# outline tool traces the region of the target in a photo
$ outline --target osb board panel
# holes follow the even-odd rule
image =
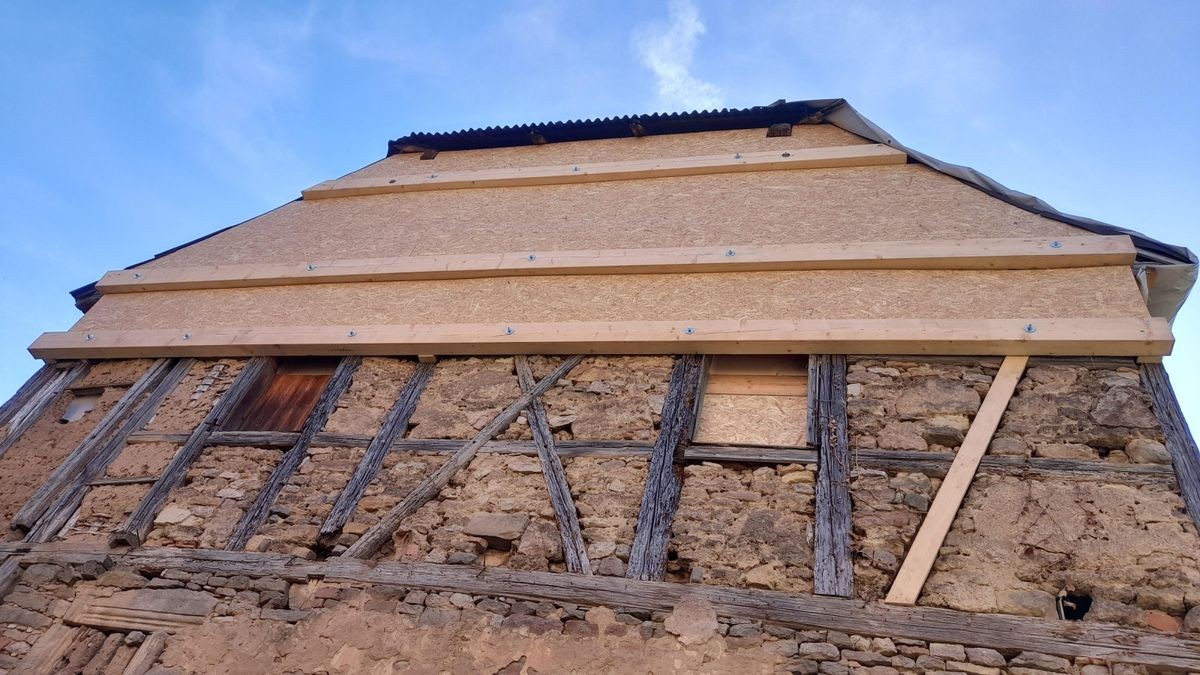
[[[707,394],[704,398],[695,436],[695,443],[722,443],[781,446],[801,446],[805,444],[807,416],[807,401],[805,396]]]
[[[523,167],[647,159],[718,154],[724,151],[734,153],[869,144],[867,140],[831,125],[793,126],[792,136],[767,138],[765,128],[597,140],[478,150],[440,152],[434,160],[421,160],[419,153],[400,154],[378,161],[345,177],[350,178],[386,177],[436,171],[452,171]]]
[[[159,328],[417,324],[597,321],[756,319],[882,319],[886,318],[995,319],[1147,317],[1146,309],[1129,271],[1116,267],[1022,271],[842,271],[550,277],[364,283],[139,293],[104,296],[72,330],[123,330]]]
[[[230,230],[147,264],[151,267],[255,263],[505,251],[667,247],[824,242],[914,240],[1081,235],[1081,230],[1012,207],[922,165],[819,169],[682,177],[568,185],[422,192],[292,202]]]

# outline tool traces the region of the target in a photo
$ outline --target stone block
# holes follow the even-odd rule
[[[1011,667],[1020,667],[1037,669],[1055,672],[1069,673],[1071,668],[1071,662],[1067,659],[1056,656],[1033,652],[1022,652],[1008,662]]]
[[[500,550],[509,550],[512,546],[513,542],[520,539],[529,521],[529,516],[524,514],[486,513],[479,513],[470,517],[463,528],[463,533],[484,539],[490,547]]]

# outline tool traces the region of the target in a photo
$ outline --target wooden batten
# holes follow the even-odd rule
[[[703,272],[839,270],[851,269],[966,270],[1006,270],[1125,266],[1133,263],[1137,251],[1128,235],[1102,236],[1091,235],[1053,238],[999,238],[928,241],[845,242],[796,245],[743,245],[634,249],[530,251],[300,262],[178,267],[147,267],[107,272],[96,286],[102,294],[174,290],[187,290],[313,284],[552,275],[690,273]]]
[[[1170,354],[1174,339],[1167,320],[1156,318],[902,319],[824,320],[741,320],[534,323],[505,325],[485,324],[380,325],[372,326],[293,326],[57,332],[43,334],[29,349],[35,357],[45,359],[159,357],[212,357],[306,355],[394,355],[629,354],[707,353],[712,354],[839,354],[920,355],[1158,356]]]
[[[856,145],[739,153],[735,151],[715,155],[533,167],[507,168],[362,178],[345,178],[323,182],[302,192],[305,200],[437,190],[571,184],[684,176],[783,170],[889,165],[907,163],[906,153],[881,144]]]

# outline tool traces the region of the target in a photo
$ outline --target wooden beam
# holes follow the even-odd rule
[[[385,586],[568,603],[589,606],[627,607],[654,612],[669,612],[686,597],[710,602],[718,616],[757,620],[790,628],[829,630],[859,635],[953,643],[1000,650],[1031,651],[1068,657],[1083,657],[1189,671],[1200,671],[1200,639],[1185,633],[1170,634],[1093,621],[1077,622],[994,614],[980,614],[939,608],[894,606],[854,599],[705,585],[513,570],[502,567],[473,568],[469,566],[339,558],[315,561],[277,554],[182,549],[146,548],[123,554],[96,549],[68,551],[55,547],[33,548],[21,558],[24,564],[44,563],[71,564],[110,558],[114,564],[156,573],[169,569],[220,576],[274,577],[295,583],[320,578],[330,582]]]
[[[1010,356],[1004,360],[953,461],[910,547],[887,595],[886,602],[893,604],[913,605],[918,598],[943,542],[952,525],[954,519],[1027,364],[1028,358],[1023,356]]]
[[[1200,529],[1200,450],[1188,426],[1164,365],[1160,363],[1144,363],[1140,366],[1143,385],[1152,397],[1153,407],[1165,437],[1167,449],[1171,456],[1179,490],[1184,500],[1188,512],[1196,526]]]
[[[140,268],[107,272],[96,285],[101,294],[313,284],[556,275],[594,275],[817,270],[1013,270],[1132,265],[1137,251],[1127,235],[1105,236],[1088,235],[1053,238],[987,238],[983,239],[821,243],[798,245],[730,245],[704,247],[510,252],[315,261],[311,262]]]
[[[851,598],[853,590],[853,567],[851,555],[851,498],[849,486],[851,463],[848,441],[848,424],[846,406],[846,358],[841,355],[811,355],[809,359],[809,442],[817,448],[819,459],[815,498],[814,537],[814,593]]]
[[[38,358],[126,358],[160,356],[224,357],[245,356],[362,355],[391,356],[427,354],[458,355],[565,354],[575,353],[634,354],[706,353],[711,354],[891,354],[1109,356],[1169,355],[1174,339],[1166,319],[1148,318],[913,319],[640,321],[488,324],[375,325],[371,326],[286,326],[247,328],[207,327],[180,330],[74,331],[43,334],[29,349]]]
[[[362,178],[347,178],[325,181],[302,191],[304,200],[437,190],[573,184],[670,177],[768,171],[905,164],[908,159],[906,153],[881,144],[860,145],[766,151],[644,160],[633,160],[565,165],[503,168]]]
[[[0,417],[0,458],[20,438],[23,433],[46,413],[66,390],[85,375],[89,368],[87,362],[81,362],[69,369],[60,370],[51,365],[43,366],[3,407]]]
[[[434,371],[435,363],[419,363],[399,394],[377,434],[370,440],[365,453],[351,478],[339,494],[334,506],[320,528],[318,542],[322,547],[331,548],[355,510],[359,501],[382,467],[384,459],[396,440],[403,437],[407,431],[409,422],[418,405],[420,398]]]
[[[131,658],[121,675],[145,675],[155,664],[165,647],[168,635],[165,631],[153,631],[141,644]]]
[[[519,397],[492,420],[469,442],[463,445],[456,451],[436,470],[415,487],[405,499],[394,507],[341,555],[348,558],[370,558],[388,542],[403,520],[414,513],[423,505],[438,494],[458,471],[468,465],[479,449],[510,425],[534,397],[541,395],[580,363],[584,357],[577,355],[567,358],[549,375]]]
[[[272,360],[267,358],[254,358],[245,365],[229,388],[223,393],[203,420],[188,437],[161,475],[126,520],[110,536],[110,546],[139,546],[144,542],[153,525],[154,518],[166,503],[172,490],[180,485],[186,476],[189,467],[202,452],[211,433],[225,423],[236,410],[245,396],[272,366]]]
[[[11,521],[11,529],[30,530],[86,465],[103,446],[104,442],[116,431],[133,412],[144,395],[156,385],[172,364],[171,359],[163,358],[151,365],[76,447],[63,463],[58,466],[18,511]]]
[[[169,361],[170,370],[156,375],[153,389],[115,431],[90,453],[90,457],[66,483],[55,500],[29,531],[26,538],[31,541],[47,541],[59,533],[78,510],[89,488],[88,483],[104,474],[110,464],[120,455],[130,434],[143,428],[153,417],[161,404],[182,381],[195,364],[195,359],[185,358]]]
[[[660,429],[651,457],[626,574],[628,579],[659,580],[664,574],[672,525],[681,495],[683,447],[690,438],[695,423],[697,402],[703,369],[701,356],[685,355],[677,358],[670,376],[669,388],[661,413]]]
[[[21,574],[20,560],[18,555],[12,555],[5,557],[0,554],[0,602],[16,586]]]
[[[310,412],[295,444],[285,452],[281,460],[259,492],[254,502],[244,514],[232,533],[225,550],[242,550],[268,516],[272,506],[285,486],[307,457],[313,438],[324,427],[340,399],[350,386],[353,376],[362,363],[362,357],[351,356],[342,358],[318,400]]]
[[[554,511],[563,547],[564,560],[569,572],[587,575],[592,573],[576,510],[562,463],[555,449],[555,443],[540,396],[531,398],[526,410],[551,504]],[[515,366],[522,392],[531,392],[537,383],[525,355],[516,355]]]

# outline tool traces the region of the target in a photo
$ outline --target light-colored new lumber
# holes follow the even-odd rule
[[[346,178],[322,182],[301,192],[305,200],[435,190],[553,185],[746,172],[904,164],[908,159],[906,153],[881,144],[858,145],[765,151],[644,160],[636,160],[533,167],[502,168],[467,171],[434,172],[390,177]]]
[[[886,602],[891,604],[914,605],[955,517],[1028,362],[1028,356],[1010,356],[1004,360],[952,463],[922,524],[910,547],[887,595]]]
[[[155,291],[234,288],[325,283],[428,280],[547,275],[690,273],[702,272],[840,270],[849,269],[972,270],[1006,270],[1120,266],[1132,265],[1136,252],[1129,236],[1087,236],[1050,238],[999,238],[927,241],[840,242],[797,245],[739,245],[669,248],[508,252],[231,265],[172,267],[147,267],[107,272],[96,286],[102,294]]]
[[[344,355],[393,356],[435,353],[445,355],[580,354],[794,354],[969,355],[1122,356],[1168,355],[1174,340],[1166,319],[1154,318],[896,319],[811,320],[746,320],[583,322],[511,324],[428,324],[353,326],[296,326],[84,331],[44,333],[29,349],[34,356],[43,359],[98,358]]]

